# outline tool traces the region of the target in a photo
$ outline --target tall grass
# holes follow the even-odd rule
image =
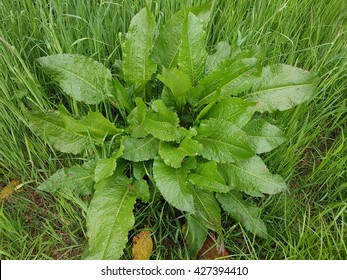
[[[268,226],[271,238],[264,240],[256,238],[244,231],[229,218],[225,216],[224,223],[227,237],[226,246],[232,258],[251,259],[346,259],[347,166],[346,122],[347,70],[347,4],[344,0],[266,1],[214,0],[213,5],[212,20],[207,29],[207,47],[213,49],[214,44],[221,40],[228,41],[234,48],[261,45],[267,53],[267,63],[288,63],[311,71],[320,77],[315,97],[309,102],[286,112],[278,112],[268,117],[283,129],[289,137],[286,143],[264,157],[271,170],[285,177],[290,187],[288,192],[263,199],[259,205],[263,205],[263,218]],[[52,150],[31,133],[22,111],[23,106],[35,108],[52,108],[62,102],[74,113],[83,109],[61,93],[40,70],[35,60],[41,56],[65,52],[83,54],[101,62],[118,74],[121,46],[131,18],[143,5],[145,1],[115,1],[46,0],[34,1],[19,1],[0,1],[0,153],[0,174],[5,183],[11,178],[19,178],[23,181],[35,180],[28,188],[35,192],[35,186],[63,165],[70,165],[77,159],[60,155]],[[59,228],[52,216],[42,218],[39,222],[31,224],[19,213],[29,205],[35,204],[28,193],[24,192],[15,195],[20,202],[12,203],[3,203],[0,214],[0,258],[47,258],[62,257],[42,249],[47,245],[41,237],[48,233],[58,238]],[[157,248],[154,258],[190,258],[182,242],[182,230],[171,207],[140,206],[136,214],[139,229],[148,223],[153,229]],[[197,1],[152,0],[152,8],[158,21],[162,23],[176,11],[182,8],[208,1]],[[45,196],[54,206],[52,215],[64,216],[70,214],[76,222],[83,220],[83,211],[70,201]],[[67,245],[55,238],[53,243],[60,244],[60,250],[68,252],[72,246],[83,247],[83,222],[66,225],[66,233],[75,241]],[[28,238],[28,231],[34,230],[36,238]],[[112,114],[106,104],[102,109],[108,114]],[[35,228],[40,223],[44,226],[39,229]],[[167,247],[174,248],[166,254]],[[79,232],[79,239],[73,232]]]

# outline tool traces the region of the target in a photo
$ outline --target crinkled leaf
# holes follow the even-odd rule
[[[103,117],[101,113],[89,112],[87,116],[81,120],[77,120],[70,116],[57,111],[51,111],[47,112],[27,112],[26,114],[29,120],[30,128],[55,148],[63,152],[77,154],[82,152],[90,146],[93,141],[96,144],[101,144],[104,139],[107,135],[113,135],[121,133],[123,131],[117,128],[105,118]]]
[[[202,155],[204,158],[218,162],[232,162],[239,159],[246,159],[255,155],[253,148],[245,133],[240,128],[228,121],[221,119],[210,119],[201,121],[200,125],[197,130],[197,135],[193,138],[203,145]]]
[[[247,100],[257,102],[257,110],[261,112],[279,110],[281,111],[289,109],[309,99],[313,95],[315,87],[315,76],[309,72],[299,68],[283,64],[264,67],[263,69],[261,77],[254,82],[255,86],[253,87],[252,92],[246,95]]]
[[[203,226],[201,222],[197,220],[198,219],[191,215],[186,215],[186,219],[188,227],[187,228],[187,244],[192,257],[192,258],[196,258],[197,255],[204,243],[208,234],[208,232],[207,228]]]
[[[206,227],[222,235],[221,215],[221,211],[218,203],[213,193],[209,191],[202,190],[198,188],[193,188],[193,192],[195,212],[194,216]]]
[[[219,88],[221,90],[220,99],[233,95],[236,95],[251,88],[254,83],[255,75],[262,58],[262,53],[258,47],[251,50],[241,52],[235,56],[226,60],[217,67],[216,70],[210,73],[199,81],[199,83],[187,94],[188,102],[194,106],[199,106],[207,104],[214,100],[216,92]]]
[[[228,97],[230,98],[225,98],[216,104],[212,106],[209,110],[205,115],[204,118],[208,119],[209,118],[218,118],[227,120],[240,127],[244,126],[248,122],[249,122],[253,115],[255,111],[255,104],[257,103],[251,102],[247,102],[239,98],[233,97]]]
[[[124,145],[124,149],[122,157],[130,161],[138,162],[147,160],[152,159],[157,155],[159,147],[159,140],[151,136],[149,136],[145,138],[140,138],[138,139],[129,137],[125,138]]]
[[[183,25],[183,28],[181,40],[181,45],[179,49],[178,64],[180,69],[190,76],[192,84],[194,85],[203,77],[205,70],[205,66],[207,55],[205,48],[205,32],[203,28],[203,25],[197,17],[192,13],[189,12]]]
[[[199,164],[196,170],[192,171],[193,172],[188,175],[188,180],[195,185],[198,186],[203,189],[213,192],[227,192],[231,189],[226,184],[225,180],[224,179],[218,171],[217,168],[217,164],[214,160],[210,162],[204,163],[203,164]]]
[[[76,154],[80,153],[89,147],[91,143],[91,138],[83,134],[72,132],[67,129],[66,124],[60,112],[58,110],[53,112],[33,112],[27,114],[29,121],[29,125],[32,130],[55,148],[63,152]]]
[[[222,207],[227,213],[237,221],[241,223],[246,229],[250,231],[254,234],[266,238],[267,236],[267,231],[266,227],[264,223],[260,217],[260,209],[254,205],[242,199],[242,194],[236,191],[232,191],[226,194],[215,194]]]
[[[184,72],[180,70],[175,68],[169,69],[164,68],[162,72],[162,74],[157,76],[159,80],[163,82],[170,90],[175,102],[178,106],[178,107],[182,107],[186,102],[186,92],[192,87],[189,75]]]
[[[152,110],[148,111],[145,118],[144,123],[144,129],[155,137],[163,141],[173,141],[181,139],[185,135],[185,130],[182,128],[178,128],[179,123],[179,119],[177,114],[167,108],[162,100],[155,100],[152,105]]]
[[[236,163],[222,164],[219,165],[220,170],[226,179],[227,183],[231,186],[250,195],[255,196],[261,196],[261,193],[271,194],[275,194],[279,192],[283,191],[287,189],[284,179],[279,175],[275,175],[270,173],[270,172],[260,157],[254,155],[254,157],[244,160],[237,161]]]
[[[177,168],[181,167],[181,165],[185,157],[190,156],[196,156],[200,154],[201,154],[202,149],[202,145],[200,144],[196,141],[189,138],[185,138],[179,145],[180,146],[176,147],[172,144],[167,142],[161,142],[159,148],[159,154],[165,163],[166,164],[172,167]]]
[[[132,228],[135,221],[133,213],[133,209],[136,199],[136,194],[132,192],[130,185],[130,179],[126,178],[112,176],[98,183],[102,185],[97,187],[87,213],[87,234],[89,242],[89,247],[85,259],[108,259],[110,260],[119,259],[128,240],[128,233]]]
[[[257,119],[249,122],[243,129],[248,135],[250,140],[255,148],[257,154],[268,152],[272,150],[281,144],[286,140],[285,136],[279,128],[261,119]]]
[[[148,135],[148,132],[144,129],[144,125],[143,124],[145,119],[146,113],[146,104],[142,101],[143,100],[139,97],[135,99],[136,106],[129,114],[127,119],[129,127],[129,133],[130,131],[132,137],[139,138],[144,137]]]
[[[177,58],[179,49],[181,42],[181,36],[185,19],[186,14],[182,10],[171,17],[160,29],[159,34],[155,41],[152,54],[153,60],[158,64],[166,68],[171,68],[177,66]]]
[[[155,19],[148,7],[142,9],[132,18],[125,41],[123,49],[123,69],[125,81],[137,91],[142,90],[151,78],[152,74],[156,72],[156,64],[151,60],[150,54],[153,44],[153,37],[156,24]]]
[[[88,104],[97,104],[105,100],[106,96],[110,94],[111,89],[110,84],[112,77],[110,70],[108,69],[102,64],[84,56],[75,54],[58,54],[39,58],[38,61],[43,67],[61,87],[64,91],[64,92],[78,101],[82,101]]]
[[[58,111],[52,111],[48,112],[28,112],[27,116],[29,120],[29,125],[32,130],[55,148],[63,152],[76,154],[80,153],[90,146],[91,142],[91,138],[85,135],[85,133],[77,133],[68,129],[66,123],[66,121],[69,117],[73,122],[77,121],[72,118],[64,115],[63,115]]]
[[[191,7],[186,10],[182,10],[173,15],[171,18],[166,21],[164,25],[160,27],[159,33],[155,41],[152,54],[152,57],[155,62],[163,67],[168,68],[172,68],[177,66],[177,62],[178,54],[181,43],[181,38],[183,29],[183,25],[187,16],[187,12],[191,12],[197,16],[202,22],[205,26],[209,22],[211,13],[211,3],[205,3],[205,4],[198,6]]]
[[[184,163],[181,168],[176,169],[165,164],[160,158],[155,158],[153,166],[153,173],[156,184],[160,192],[166,201],[167,201],[173,206],[182,211],[186,211],[192,213],[194,212],[194,203],[192,190],[193,186],[187,181],[187,175],[189,171],[194,165],[194,163],[191,158]]]
[[[100,112],[89,111],[87,116],[86,116],[80,120],[77,120],[70,117],[64,115],[63,118],[66,124],[66,127],[69,131],[93,137],[92,138],[96,144],[101,144],[104,139],[107,135],[115,135],[119,134],[123,132],[123,130],[118,128],[101,114]]]
[[[229,57],[231,52],[231,47],[227,42],[223,41],[220,41],[216,46],[216,51],[212,55],[208,55],[206,62],[205,72],[208,73],[209,73],[216,69],[220,63],[222,63],[225,59]]]
[[[64,168],[58,171],[37,187],[41,190],[52,193],[62,192],[65,193],[73,193],[79,195],[90,195],[93,190],[94,181],[95,165],[95,160],[86,162],[82,165],[78,165],[68,168]]]

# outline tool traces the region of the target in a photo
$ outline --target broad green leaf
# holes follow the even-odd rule
[[[188,214],[187,216],[186,214],[187,228],[187,244],[192,257],[192,258],[196,258],[197,255],[204,243],[208,234],[208,230],[203,226],[201,222],[197,220],[194,216]]]
[[[196,141],[189,138],[185,138],[179,145],[180,146],[176,147],[172,144],[167,142],[161,142],[159,148],[159,154],[165,163],[166,164],[172,167],[177,168],[181,167],[181,165],[185,157],[190,156],[194,157],[200,154],[201,154],[202,149],[202,145],[200,144]]]
[[[77,154],[82,152],[89,147],[93,141],[96,144],[101,144],[107,135],[114,135],[119,134],[123,131],[117,128],[110,121],[103,117],[101,113],[97,112],[89,112],[87,116],[80,120],[77,120],[67,114],[63,114],[58,111],[51,111],[47,112],[27,112],[26,114],[29,120],[30,128],[36,133],[43,138],[55,148],[63,152]]]
[[[199,164],[196,170],[192,171],[193,172],[188,175],[188,180],[195,185],[198,186],[203,189],[213,192],[226,192],[230,191],[230,189],[226,184],[225,180],[224,179],[218,171],[217,168],[217,164],[214,160],[210,162],[204,163],[203,164]]]
[[[280,64],[265,67],[263,69],[261,77],[257,79],[251,93],[246,95],[247,100],[257,102],[257,110],[261,112],[279,110],[281,111],[289,109],[309,99],[313,95],[315,88],[315,76],[309,72],[289,65]]]
[[[107,177],[111,176],[116,168],[117,164],[117,158],[113,157],[112,158],[108,158],[100,159],[97,161],[95,169],[95,173],[94,180],[96,183],[107,178]]]
[[[257,154],[268,152],[272,150],[284,142],[286,139],[284,135],[281,130],[277,127],[261,119],[257,119],[249,122],[243,129],[248,135],[251,142],[255,148]]]
[[[27,114],[29,121],[29,125],[32,130],[50,144],[56,149],[62,152],[77,154],[82,152],[87,149],[91,145],[92,141],[90,137],[84,133],[75,132],[68,129],[66,123],[67,116],[63,116],[59,111],[51,111],[45,113],[41,112],[29,113]],[[75,123],[75,119],[68,117],[74,121]]]
[[[178,64],[180,69],[190,76],[192,84],[194,85],[204,76],[206,59],[207,59],[207,53],[205,49],[205,32],[202,24],[198,18],[192,13],[188,13],[187,17],[184,21],[181,41],[181,45],[179,49]]]
[[[96,144],[101,144],[106,136],[111,135],[115,135],[119,134],[123,132],[123,130],[118,128],[106,118],[99,112],[89,111],[87,116],[86,116],[80,120],[77,120],[67,116],[62,116],[66,124],[66,128],[70,131],[76,133],[82,134],[86,136],[90,136]]]
[[[220,170],[226,179],[228,184],[233,187],[250,195],[255,196],[260,196],[260,193],[273,194],[283,191],[287,189],[284,179],[279,175],[275,175],[270,173],[268,169],[260,157],[256,156],[249,159],[237,161],[236,163],[223,164],[219,165]]]
[[[260,217],[260,209],[252,204],[242,199],[242,194],[236,191],[232,191],[226,194],[215,194],[222,207],[225,211],[237,221],[241,223],[246,229],[250,231],[254,234],[266,238],[267,236],[267,231],[266,227],[264,223]]]
[[[165,164],[160,158],[155,158],[153,166],[153,173],[156,184],[160,192],[166,201],[167,201],[173,206],[182,211],[186,211],[192,213],[194,213],[193,187],[187,180],[187,176],[190,169],[193,168],[194,163],[191,158],[184,163],[181,168],[176,169]]]
[[[209,103],[213,100],[217,90],[221,89],[220,99],[233,95],[236,95],[251,88],[254,84],[254,80],[257,76],[252,76],[257,73],[262,57],[262,53],[258,47],[251,50],[240,52],[235,56],[226,60],[218,65],[216,69],[200,80],[198,84],[187,94],[188,102],[194,106],[201,106]]]
[[[203,145],[202,156],[209,160],[213,160],[220,163],[234,162],[236,160],[249,158],[255,155],[252,145],[248,139],[247,134],[238,127],[230,122],[222,119],[210,119],[201,121],[200,125],[197,130],[197,135],[193,138]]]
[[[194,216],[206,227],[222,235],[221,215],[221,211],[218,202],[217,202],[213,193],[209,191],[202,190],[197,188],[193,188],[194,206],[196,210]]]
[[[136,106],[130,113],[127,120],[128,122],[129,128],[129,132],[130,132],[132,137],[139,138],[144,137],[148,135],[148,132],[144,129],[144,125],[143,124],[145,119],[146,113],[146,105],[142,100],[142,99],[138,97],[135,100]]]
[[[212,55],[208,55],[206,62],[205,72],[208,73],[209,73],[216,69],[218,66],[220,64],[226,59],[230,56],[231,51],[231,47],[227,42],[223,41],[220,41],[216,46],[216,51]]]
[[[159,147],[159,140],[151,136],[149,136],[145,138],[130,138],[132,137],[125,138],[124,145],[124,149],[122,157],[127,160],[136,162],[150,160],[148,159],[152,159],[157,155]]]
[[[152,54],[152,57],[155,62],[163,67],[168,68],[177,67],[177,60],[179,49],[181,42],[181,36],[186,15],[182,10],[171,17],[160,29],[159,34],[155,41]]]
[[[155,100],[152,105],[152,110],[148,111],[145,118],[144,123],[144,129],[155,137],[163,141],[171,141],[180,140],[184,135],[186,131],[182,128],[178,128],[179,124],[179,119],[177,114],[167,108],[162,100]]]
[[[109,95],[111,90],[110,85],[112,78],[111,72],[102,64],[84,56],[73,54],[58,54],[39,58],[38,61],[43,67],[61,87],[64,92],[78,101],[82,101],[87,104],[97,104],[105,100],[107,95]]]
[[[213,118],[224,119],[231,122],[239,127],[243,127],[246,123],[250,121],[255,111],[255,104],[257,103],[251,102],[247,102],[239,98],[233,97],[225,98],[216,104],[211,107],[205,115],[204,118],[208,119],[209,118]]]
[[[179,50],[181,43],[181,38],[183,29],[183,25],[187,16],[188,11],[194,13],[206,26],[210,19],[211,11],[211,3],[207,3],[202,5],[198,6],[191,7],[186,10],[182,10],[173,15],[171,18],[166,21],[164,25],[160,27],[159,33],[155,41],[152,53],[152,57],[155,62],[161,66],[167,68],[175,68],[177,65],[177,61]]]
[[[164,68],[161,75],[158,75],[157,78],[161,81],[170,89],[171,93],[175,100],[175,101],[179,108],[180,108],[185,105],[186,101],[186,92],[192,87],[189,75],[188,75],[184,72],[180,70],[175,68],[169,69]]]
[[[130,186],[130,179],[126,178],[112,176],[100,182],[101,186],[97,187],[89,207],[87,214],[87,234],[89,242],[88,251],[85,258],[97,260],[100,259],[108,259],[110,260],[119,259],[128,240],[128,233],[132,228],[135,221],[133,213],[133,209],[136,199],[136,195]]]
[[[78,165],[68,168],[64,168],[58,171],[49,178],[44,182],[38,186],[38,189],[41,190],[52,193],[62,192],[65,193],[74,193],[78,195],[90,195],[93,190],[94,180],[95,160],[86,162],[82,165]]]
[[[156,24],[155,19],[148,7],[142,9],[132,18],[125,41],[123,49],[123,69],[125,81],[135,89],[135,91],[139,91],[143,89],[148,81],[151,79],[152,74],[156,72],[156,64],[151,60],[150,54],[153,44],[153,38]]]

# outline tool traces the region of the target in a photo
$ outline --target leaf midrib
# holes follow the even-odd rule
[[[229,165],[233,168],[240,170],[247,174],[260,180],[270,184],[279,186],[280,184],[279,182],[272,180],[267,180],[266,178],[260,177],[260,176],[250,172],[234,164],[226,163]],[[271,176],[274,176],[272,173]]]
[[[86,80],[82,77],[67,69],[58,65],[54,65],[54,64],[52,65],[47,67],[47,66],[45,67],[50,68],[54,68],[54,67],[58,69],[63,70],[71,74],[77,78],[78,79],[87,84],[92,88],[93,88],[95,92],[100,92],[97,89],[97,87]],[[68,77],[67,79],[69,79]]]
[[[241,70],[233,72],[230,73],[230,79],[226,79],[224,76],[220,81],[221,85],[217,87],[215,86],[217,85],[213,85],[212,90],[214,86],[215,87],[217,88],[210,93],[202,98],[199,102],[199,104],[204,104],[205,100],[211,97],[219,88],[222,89],[237,79],[241,77],[249,72],[253,70],[254,66],[251,67],[249,66]],[[220,71],[222,75],[227,70],[216,70],[216,72],[211,72],[211,75],[215,74],[218,71]],[[205,80],[209,81],[208,76],[206,76],[202,81],[206,83]]]
[[[252,221],[255,226],[256,224],[256,226],[261,232],[265,233],[263,229],[259,226],[257,221],[250,212],[245,205],[245,204],[242,203],[238,200],[240,199],[231,193],[233,192],[229,192],[229,194],[232,198],[244,211],[247,215]]]
[[[86,141],[88,138],[86,135],[75,132],[69,130],[64,126],[60,126],[52,122],[47,121],[49,120],[43,119],[33,114],[30,116],[33,116],[41,121],[51,125],[64,131],[73,135],[76,135],[80,137],[79,141],[80,140],[83,140],[83,137]]]
[[[126,197],[129,192],[129,189],[126,185],[126,188],[121,200],[121,203],[120,203],[115,216],[114,216],[115,218],[113,224],[111,228],[112,229],[111,232],[113,232],[117,222],[119,214],[120,214],[122,208]],[[110,233],[108,236],[108,239],[105,247],[104,248],[103,252],[102,259],[105,259],[106,251],[109,246],[110,243],[112,238]]]
[[[156,138],[154,137],[151,138],[147,140],[149,141],[147,141],[141,145],[140,145],[134,149],[133,149],[127,152],[130,153],[134,153],[138,150],[143,148],[143,147],[147,145],[152,141],[156,140]]]
[[[274,87],[272,87],[268,89],[265,89],[252,92],[246,95],[246,99],[247,98],[251,97],[260,93],[264,93],[273,91],[278,90],[282,90],[295,87],[301,87],[312,86],[312,83],[305,83],[301,84],[289,85]]]
[[[221,229],[218,223],[218,221],[216,225],[213,221],[212,223],[210,222],[215,220],[213,218],[210,214],[208,210],[205,206],[205,202],[204,204],[203,202],[200,198],[200,197],[197,193],[195,189],[193,191],[195,194],[195,198],[197,198],[200,205],[204,210],[208,217],[209,217],[210,221],[207,221],[207,222],[217,228],[215,228],[215,229],[217,233],[221,235]]]
[[[206,138],[202,138],[197,141],[205,141],[216,142],[220,144],[223,144],[227,146],[235,147],[237,149],[235,150],[240,150],[247,151],[248,153],[252,152],[253,154],[253,151],[251,150],[249,150],[241,146],[236,145],[232,143],[226,142],[224,142],[218,139],[205,137]]]
[[[80,177],[72,177],[66,180],[60,182],[56,182],[51,185],[53,185],[57,186],[55,190],[60,189],[62,189],[61,185],[62,186],[63,186],[72,182],[76,182],[82,181],[88,179],[92,179],[94,176],[94,174],[88,173],[88,176]],[[64,170],[62,175],[63,175],[67,176]],[[39,189],[43,190],[39,185],[38,189]],[[83,171],[87,173],[86,169],[85,171],[84,169]],[[48,181],[45,182],[49,182],[49,179]],[[68,171],[70,170],[65,170]],[[44,189],[46,189],[45,187]],[[49,191],[48,189],[47,191]]]

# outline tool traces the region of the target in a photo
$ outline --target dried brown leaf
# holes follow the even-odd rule
[[[20,180],[14,179],[12,179],[8,185],[4,187],[0,190],[0,201],[1,203],[4,199],[8,200],[11,195],[16,191],[16,187],[20,185]]]
[[[205,260],[210,260],[221,259],[230,260],[229,256],[230,254],[225,248],[223,242],[219,241],[217,241],[213,235],[207,237],[203,245],[198,254],[198,259]]]
[[[144,230],[140,232],[140,233],[133,237],[133,245],[132,252],[134,261],[135,260],[149,260],[153,250],[153,242],[151,236],[151,231],[148,230]]]

